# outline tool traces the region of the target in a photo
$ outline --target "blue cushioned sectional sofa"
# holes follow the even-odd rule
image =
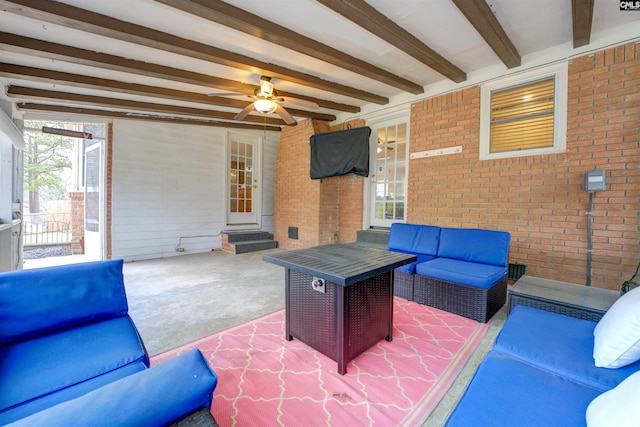
[[[418,257],[418,261],[395,270],[394,289],[395,295],[483,322],[491,318],[506,302],[508,259],[510,236],[509,232],[490,230],[462,228],[448,228],[425,225],[394,223],[391,227],[388,243],[389,250],[413,254]]]
[[[149,369],[149,355],[129,314],[123,279],[122,260],[107,261],[11,272],[0,274],[0,424],[32,426],[37,425],[130,425],[152,426],[169,424],[205,407],[209,409],[217,378],[197,349],[189,353]]]
[[[545,426],[582,427],[586,425],[585,415],[591,402],[603,393],[613,389],[635,372],[640,371],[640,361],[615,369],[596,367],[594,363],[594,333],[597,323],[525,306],[517,305],[507,319],[491,350],[479,366],[472,380],[446,423],[448,427],[482,426],[486,427],[511,425],[524,426]],[[639,425],[640,419],[628,419],[626,425]],[[638,402],[629,401],[630,405],[637,407]],[[611,420],[611,425],[619,425]],[[625,398],[633,400],[632,395]]]

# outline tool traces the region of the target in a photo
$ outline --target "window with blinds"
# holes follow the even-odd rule
[[[554,147],[554,107],[555,79],[552,77],[533,83],[491,92],[490,153],[548,147]]]
[[[490,81],[480,86],[480,134],[479,159],[484,160],[565,152],[566,148],[568,66],[568,62],[561,62]]]

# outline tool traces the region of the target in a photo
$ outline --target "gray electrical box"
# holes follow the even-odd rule
[[[585,178],[585,190],[589,192],[604,191],[606,183],[605,172],[604,170],[592,170],[587,172]]]

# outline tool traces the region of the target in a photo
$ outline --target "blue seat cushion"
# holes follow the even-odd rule
[[[479,229],[451,228],[442,228],[440,232],[440,242],[438,248],[437,256],[441,257],[498,266],[507,268],[508,264],[508,255],[510,243],[510,236],[509,232]]]
[[[168,425],[201,408],[210,408],[213,392],[217,384],[217,377],[208,365],[199,350],[194,350],[163,363],[106,385],[77,398],[64,402],[11,424],[12,427],[25,426],[33,427],[42,426],[118,426],[139,427]]]
[[[606,391],[616,386],[627,377],[640,369],[640,361],[618,369],[596,368],[593,357],[594,339],[593,333],[596,323],[524,306],[518,305],[512,311],[495,341],[493,349],[573,380],[601,391]]]
[[[16,343],[0,346],[0,419],[4,411],[63,389],[69,388],[122,368],[130,364],[149,364],[148,354],[130,317],[124,316],[89,324]]]
[[[397,271],[410,275],[415,274],[417,262],[413,262],[413,263],[402,265],[404,266],[398,267],[394,270]]]
[[[525,427],[555,426],[572,427],[584,427],[586,410],[590,402],[602,392],[570,380],[498,352],[491,351],[481,363],[461,399],[449,417],[445,425],[449,427],[467,427],[471,426],[496,427],[512,426]]]
[[[33,400],[22,403],[0,412],[0,425],[12,422],[39,412],[63,402],[77,398],[91,391],[138,372],[149,369],[144,363],[132,363],[99,376],[55,392],[50,393]]]
[[[507,273],[507,268],[493,265],[482,264],[453,259],[441,258],[437,258],[432,260],[420,263],[416,267],[416,273],[420,275],[465,285],[486,289],[490,288],[496,283],[505,278]]]
[[[122,271],[123,260],[110,260],[87,263],[8,272],[0,275],[0,344],[21,341],[29,338],[91,322],[126,315],[128,310]]]

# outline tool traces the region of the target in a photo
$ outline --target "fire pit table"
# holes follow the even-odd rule
[[[397,267],[416,261],[416,256],[350,244],[333,244],[264,255],[263,260],[285,267],[285,284],[286,340],[296,338],[337,362],[339,374],[345,374],[348,362],[382,339],[392,341],[393,317],[393,270]]]

